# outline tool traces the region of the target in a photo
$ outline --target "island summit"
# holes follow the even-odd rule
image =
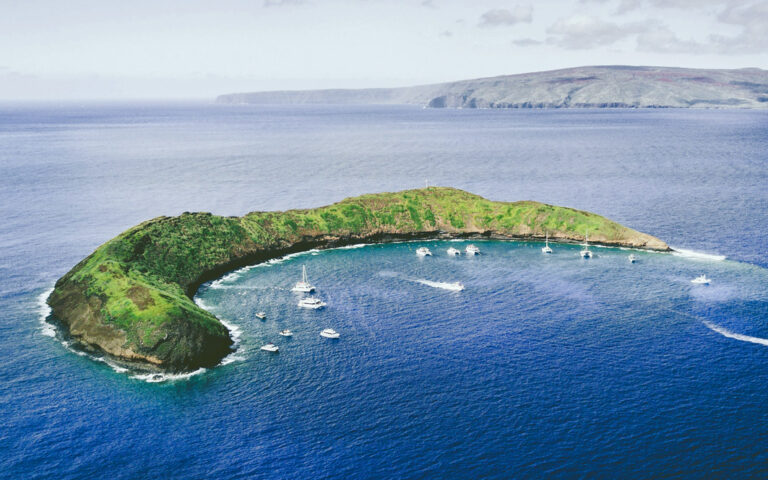
[[[277,257],[314,248],[330,248],[353,244],[437,238],[484,238],[514,240],[542,240],[547,231],[551,240],[566,242],[581,242],[588,230],[590,241],[597,244],[665,251],[670,248],[658,238],[633,230],[593,213],[529,201],[494,202],[455,188],[431,187],[423,189],[358,196],[321,208],[277,212],[253,212],[240,217],[226,217],[203,213],[187,213],[174,217],[158,217],[130,229],[104,244],[59,279],[47,301],[59,326],[80,348],[106,355],[119,363],[150,371],[183,372],[216,365],[231,352],[233,343],[228,330],[214,315],[198,307],[192,299],[200,285],[229,271]]]

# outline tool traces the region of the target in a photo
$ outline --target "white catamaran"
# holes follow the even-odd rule
[[[549,247],[548,242],[548,232],[546,233],[545,246],[541,249],[543,253],[548,254],[554,253],[553,252],[553,250]]]
[[[296,283],[292,290],[292,291],[296,292],[307,293],[311,293],[315,291],[315,287],[309,283],[306,271],[306,267],[302,265],[302,280]]]
[[[588,232],[586,232],[585,235],[585,243],[583,244],[584,248],[580,253],[581,257],[585,259],[587,259],[592,258],[593,254],[592,253],[589,249],[588,240]]]

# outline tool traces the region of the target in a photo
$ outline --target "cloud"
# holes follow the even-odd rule
[[[513,40],[512,39],[512,44],[523,47],[534,46],[543,44],[544,42],[530,38],[521,38]]]
[[[569,49],[589,49],[612,45],[622,40],[647,31],[649,26],[645,23],[637,22],[620,24],[603,20],[593,16],[576,15],[571,17],[559,20],[547,29],[547,43]]]
[[[264,0],[263,5],[265,7],[277,7],[290,6],[303,5],[309,2],[306,0]]]
[[[453,36],[453,32],[448,30],[446,30],[441,32],[440,32],[439,36],[448,38]]]
[[[742,32],[734,36],[709,35],[709,39],[713,46],[725,53],[764,53],[768,48],[768,1],[761,1],[745,5],[734,5],[723,10],[717,18],[722,23],[741,27]]]
[[[768,50],[768,0],[741,5],[736,5],[725,8],[717,17],[718,22],[742,28],[741,32],[731,36],[726,35],[710,34],[705,41],[699,41],[682,39],[665,25],[660,24],[637,36],[638,50],[661,53],[720,54],[739,54],[762,53]],[[677,1],[682,4],[683,0]]]
[[[434,4],[433,0],[424,0],[421,2],[421,6],[434,9],[439,8]]]
[[[492,9],[482,14],[478,25],[482,27],[511,26],[520,23],[531,23],[532,19],[532,14],[533,8],[529,5],[516,5],[511,9]]]
[[[665,25],[657,25],[656,27],[638,35],[637,42],[637,50],[642,51],[660,53],[678,53],[701,54],[709,53],[710,48],[706,44],[692,40],[684,40],[679,37]]]

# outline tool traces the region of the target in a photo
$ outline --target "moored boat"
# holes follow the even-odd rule
[[[298,302],[298,306],[302,308],[313,309],[319,309],[325,307],[326,303],[315,297],[307,297],[302,299]]]
[[[276,345],[272,343],[268,343],[263,346],[260,349],[264,351],[273,352],[271,353],[276,353],[279,351],[279,347]]]
[[[466,254],[469,255],[476,255],[480,253],[480,249],[476,246],[473,244],[469,244],[465,249]]]
[[[339,338],[340,334],[334,330],[329,328],[324,330],[319,334],[323,337],[328,338],[335,339]]]
[[[548,254],[554,253],[553,252],[553,250],[549,247],[548,242],[548,231],[546,234],[545,242],[545,246],[541,249],[543,253]]]
[[[293,286],[292,291],[296,292],[305,293],[311,293],[315,291],[315,287],[309,283],[306,271],[306,266],[302,265],[302,279]]]
[[[580,253],[580,254],[582,258],[587,259],[592,258],[593,254],[592,253],[589,249],[588,238],[588,231],[585,235],[585,243],[583,244],[584,248]]]

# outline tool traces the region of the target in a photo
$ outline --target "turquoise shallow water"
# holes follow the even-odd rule
[[[173,105],[64,105],[0,106],[0,408],[0,478],[314,478],[705,477],[765,476],[767,345],[768,190],[768,118],[764,111],[445,111],[394,107],[244,108],[181,104]],[[58,278],[107,239],[148,218],[199,210],[234,216],[252,210],[319,206],[355,194],[422,186],[425,176],[432,184],[457,186],[496,200],[532,199],[594,211],[668,241],[672,246],[726,257],[637,253],[638,264],[627,263],[628,251],[596,248],[593,261],[580,261],[577,246],[556,246],[552,257],[544,257],[535,243],[478,242],[484,256],[447,258],[445,242],[426,242],[436,255],[419,261],[410,243],[308,253],[232,275],[202,287],[197,298],[239,332],[239,348],[224,366],[189,377],[155,383],[66,349],[41,320],[46,312],[40,301]],[[305,263],[328,308],[319,312],[299,311],[291,287]],[[462,293],[443,290],[418,281],[465,283]],[[338,342],[320,338],[319,331],[330,326],[342,334]],[[689,284],[701,272],[714,279],[708,288]],[[257,350],[267,340],[281,345],[277,356]],[[287,326],[297,332],[290,341],[275,334]],[[263,323],[252,315],[262,309],[270,315]]]

